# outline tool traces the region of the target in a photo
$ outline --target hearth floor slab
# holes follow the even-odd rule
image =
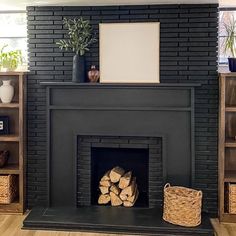
[[[210,222],[210,218],[204,213],[202,217],[202,224],[197,227],[181,227],[170,224],[162,220],[162,210],[155,208],[131,208],[115,207],[94,206],[90,207],[82,207],[76,208],[66,207],[44,208],[33,208],[29,214],[24,220],[22,229],[55,230],[85,231],[113,233],[120,233],[144,235],[167,235],[171,236],[178,235],[188,235],[195,236],[208,235],[206,236],[214,235],[212,226]]]

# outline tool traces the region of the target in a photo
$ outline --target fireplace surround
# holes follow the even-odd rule
[[[95,85],[87,84],[57,83],[41,83],[47,87],[48,114],[48,206],[76,206],[77,171],[75,167],[77,158],[77,137],[85,135],[95,136],[146,137],[161,137],[164,144],[163,152],[166,157],[163,172],[165,176],[165,181],[175,184],[186,186],[194,186],[194,163],[194,87],[197,84],[161,85],[119,85],[99,84]]]
[[[174,185],[194,187],[195,170],[194,127],[194,90],[199,84],[79,84],[60,82],[45,82],[41,84],[46,87],[47,93],[48,158],[48,207],[44,209],[34,209],[24,222],[24,228],[35,228],[72,229],[113,232],[148,233],[162,233],[166,235],[171,232],[179,232],[188,235],[212,235],[212,230],[209,219],[203,215],[203,225],[190,230],[164,223],[161,217],[162,211],[162,188],[167,181]],[[93,197],[89,194],[81,194],[85,188],[91,189],[94,180],[93,174],[98,172],[97,166],[109,156],[115,157],[111,165],[124,163],[129,169],[125,156],[126,154],[137,157],[137,152],[148,172],[148,198],[142,202],[141,207],[130,209],[119,207],[114,208],[94,205],[97,196]],[[100,159],[99,163],[93,160]],[[136,167],[135,172],[140,168]],[[148,158],[148,162],[143,161]]]

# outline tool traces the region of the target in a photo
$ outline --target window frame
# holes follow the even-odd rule
[[[225,36],[220,36],[220,19],[219,17],[218,28],[218,64],[219,66],[223,66],[228,65],[228,62],[221,62],[220,59],[220,49],[219,51],[220,43],[220,38],[222,38]],[[219,10],[219,16],[221,12],[226,11],[230,12],[231,11],[235,11],[236,13],[236,7],[220,7]]]

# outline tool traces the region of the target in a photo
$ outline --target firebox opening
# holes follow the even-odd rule
[[[135,204],[135,207],[148,207],[149,205],[148,191],[149,189],[149,152],[148,148],[114,148],[96,147],[92,147],[91,150],[91,205],[98,205],[98,198],[100,193],[99,188],[99,182],[103,175],[109,170],[117,166],[121,166],[124,170],[133,172],[133,174],[136,178],[139,191],[139,196]]]

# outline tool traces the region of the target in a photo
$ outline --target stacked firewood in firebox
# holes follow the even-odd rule
[[[98,200],[98,204],[107,204],[111,202],[112,207],[113,206],[118,206],[122,205],[126,207],[133,207],[138,197],[139,193],[136,181],[136,177],[132,176],[132,172],[131,171],[127,172],[123,169],[122,168],[117,166],[110,170],[106,172],[99,182],[99,188],[101,193]]]

